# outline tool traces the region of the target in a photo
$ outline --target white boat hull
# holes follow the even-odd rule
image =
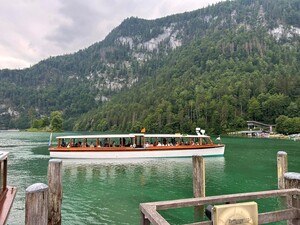
[[[66,151],[50,151],[50,157],[55,158],[61,158],[84,159],[105,159],[128,158],[154,158],[177,157],[190,157],[195,155],[204,156],[220,156],[224,155],[225,146],[223,145],[219,147],[209,148],[194,149],[176,150],[148,150],[142,149],[139,151],[124,151]]]

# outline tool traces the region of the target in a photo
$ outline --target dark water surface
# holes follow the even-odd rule
[[[126,224],[131,225],[139,224],[139,203],[146,202],[178,199],[183,198],[189,198],[193,196],[192,185],[192,163],[191,158],[175,158],[177,159],[120,160],[116,161],[106,160],[63,160],[63,194],[62,225]],[[206,196],[277,189],[277,179],[276,158],[277,152],[283,150],[288,153],[288,161],[289,171],[300,172],[300,143],[288,140],[256,139],[223,137],[222,141],[226,144],[225,157],[205,158],[206,168]],[[38,182],[47,183],[47,169],[49,158],[48,147],[49,133],[37,133],[0,131],[0,151],[9,151],[8,174],[8,183],[17,187],[18,191],[10,216],[8,224],[13,225],[24,225],[25,189],[32,184]],[[169,210],[160,213],[172,224],[193,223],[193,208]],[[281,204],[278,199],[257,201],[260,211],[279,209]]]

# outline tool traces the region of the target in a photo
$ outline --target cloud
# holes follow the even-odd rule
[[[60,21],[58,21],[57,26],[53,33],[46,36],[46,39],[54,43],[60,47],[68,49],[70,45],[71,45],[78,40],[85,42],[90,40],[89,36],[94,33],[94,29],[97,25],[99,20],[102,16],[97,9],[92,7],[93,6],[85,3],[87,2],[80,0],[62,0],[60,3],[62,4],[58,12],[60,16]]]
[[[0,36],[0,68],[22,68],[27,67],[51,56],[75,52],[96,42],[103,40],[108,33],[125,19],[132,16],[148,19],[153,19],[169,15],[197,9],[217,2],[221,0],[186,0],[182,1],[166,0],[103,0],[45,0],[41,1],[31,0],[1,0],[0,15],[0,28],[2,32]]]

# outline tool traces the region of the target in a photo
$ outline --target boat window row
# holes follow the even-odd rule
[[[124,147],[141,148],[146,148],[160,146],[170,146],[193,145],[205,145],[212,144],[211,138],[207,137],[154,137],[134,136],[136,137],[110,138],[72,138],[66,139],[64,138],[58,139],[58,147],[74,148],[75,147]]]

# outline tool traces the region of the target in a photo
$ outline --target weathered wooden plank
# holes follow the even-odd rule
[[[147,204],[140,204],[140,209],[143,214],[144,214],[145,218],[146,218],[152,223],[150,224],[157,225],[171,225],[157,212],[156,207],[150,204],[146,203]]]
[[[2,195],[0,199],[0,224],[6,224],[6,221],[9,215],[9,213],[13,204],[17,190],[15,187],[6,186],[6,190],[2,193]]]
[[[258,224],[264,224],[274,222],[282,221],[292,219],[299,217],[299,210],[295,209],[287,209],[285,210],[281,210],[272,212],[262,213],[258,215]],[[200,222],[188,224],[184,224],[187,225],[211,225],[213,224],[212,221],[204,221]]]
[[[283,151],[279,151],[277,154],[277,169],[278,185],[278,189],[285,189],[285,184],[284,175],[287,171],[288,170],[287,153]]]
[[[211,221],[204,221],[200,222],[193,223],[189,224],[191,223],[187,224],[183,224],[186,225],[213,225],[213,222]]]
[[[258,223],[260,224],[264,224],[268,223],[281,221],[293,219],[299,217],[299,212],[297,209],[293,208],[289,209],[270,212],[258,214]]]
[[[205,162],[203,157],[199,156],[194,156],[192,157],[193,165],[193,193],[195,198],[201,197],[205,197]]]
[[[148,204],[155,205],[157,208],[157,210],[162,210],[174,208],[186,207],[190,207],[202,205],[209,203],[210,204],[221,203],[235,201],[253,200],[257,199],[273,197],[277,197],[290,195],[295,194],[299,194],[300,190],[298,189],[284,189],[282,190],[277,190],[265,191],[257,192],[245,193],[233,194],[217,196],[211,196],[203,198],[194,198],[175,200],[157,202],[147,203]]]
[[[205,197],[205,162],[203,157],[201,156],[194,156],[192,157],[193,165],[193,193],[195,198],[201,197]],[[204,206],[195,206],[194,209],[194,221],[200,220],[200,219],[204,217]]]
[[[62,196],[62,175],[61,177],[62,171],[61,173],[62,165],[62,160],[56,159],[51,159],[49,160],[48,171],[48,175],[49,195],[48,216],[48,225],[61,225],[61,216]]]
[[[25,216],[25,225],[47,225],[48,221],[48,186],[45,184],[41,183],[37,183],[30,186],[26,189]]]

